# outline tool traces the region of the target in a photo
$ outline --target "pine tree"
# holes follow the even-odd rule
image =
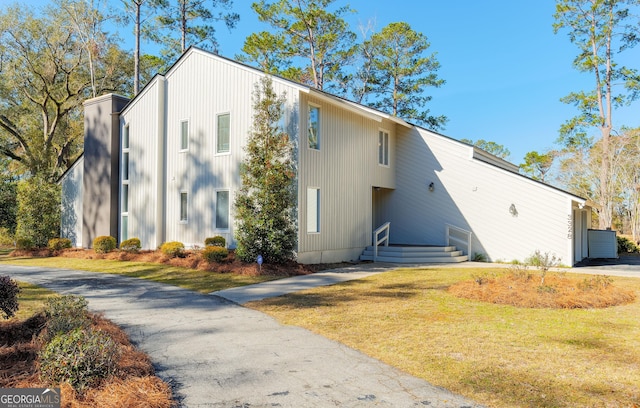
[[[265,77],[255,88],[253,96],[253,126],[245,148],[246,156],[243,162],[241,173],[242,186],[235,200],[236,217],[238,224],[236,228],[236,238],[238,242],[236,254],[244,262],[254,262],[260,254],[265,263],[283,263],[295,258],[296,238],[295,205],[296,200],[295,183],[295,167],[293,155],[293,144],[282,125],[286,98],[284,94],[276,96],[270,77]]]

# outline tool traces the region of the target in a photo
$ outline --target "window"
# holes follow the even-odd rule
[[[124,149],[128,149],[129,147],[129,124],[125,125],[123,132],[122,144],[122,148]]]
[[[129,179],[129,152],[127,151],[123,152],[122,173],[122,180],[124,181],[128,181]]]
[[[380,129],[379,133],[378,156],[379,164],[387,166],[389,165],[389,133]]]
[[[186,192],[181,192],[180,195],[180,221],[183,222],[187,222],[188,218],[187,217],[188,215],[187,210],[188,200],[188,196]]]
[[[320,190],[317,188],[307,188],[307,233],[316,233],[320,232]]]
[[[229,229],[229,191],[217,191],[216,194],[216,225],[215,223],[217,229]]]
[[[121,242],[127,240],[128,238],[128,216],[126,215],[122,215],[121,220],[122,218],[121,225]]]
[[[226,153],[230,151],[230,145],[229,147],[230,137],[230,114],[222,114],[217,116],[217,138],[216,153]]]
[[[122,193],[121,198],[122,196],[121,208],[121,212],[123,213],[127,213],[128,211],[128,195],[129,185],[127,184],[123,184],[122,187]]]
[[[188,120],[184,120],[180,122],[181,141],[180,150],[184,151],[188,149],[189,137],[189,124]]]
[[[309,105],[308,116],[308,138],[309,148],[319,150],[320,148],[320,121],[319,123],[320,115],[320,110],[318,106]]]

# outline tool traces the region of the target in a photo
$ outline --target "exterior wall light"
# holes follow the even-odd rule
[[[431,182],[428,187],[430,192],[433,192],[435,188],[434,184],[435,183]]]
[[[518,212],[516,208],[515,204],[511,204],[509,208],[509,210],[510,214],[514,217],[518,217]]]

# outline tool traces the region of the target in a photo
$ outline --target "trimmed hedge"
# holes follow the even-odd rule
[[[220,262],[224,260],[228,255],[228,251],[226,248],[218,246],[206,246],[201,252],[201,257],[209,263]]]
[[[141,243],[140,239],[136,238],[131,238],[124,241],[120,243],[120,248],[122,251],[134,253],[138,252],[141,248]]]
[[[39,355],[41,374],[42,378],[49,382],[56,384],[66,381],[76,390],[81,392],[87,388],[99,384],[101,380],[106,378],[115,373],[118,367],[119,349],[117,344],[107,334],[97,330],[77,328],[69,333],[57,335],[46,345]]]
[[[183,243],[176,241],[170,241],[162,244],[160,248],[161,252],[171,257],[180,257],[184,256],[184,250],[185,248]]]
[[[116,248],[117,242],[115,238],[110,236],[97,236],[93,241],[93,248],[96,253],[102,253],[100,254],[108,253],[112,251]]]
[[[16,241],[16,249],[21,250],[25,250],[29,251],[35,248],[34,241],[29,238],[18,238]]]
[[[63,249],[73,248],[72,247],[72,243],[70,239],[64,238],[53,238],[48,241],[48,248],[53,251],[59,251]]]
[[[220,236],[215,236],[213,237],[209,237],[205,239],[205,246],[211,246],[226,247],[226,240],[224,237]]]

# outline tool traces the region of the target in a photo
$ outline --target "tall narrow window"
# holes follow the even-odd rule
[[[127,240],[128,238],[128,215],[122,215],[121,220],[121,242]]]
[[[122,180],[124,181],[128,181],[129,179],[129,152],[127,151],[123,152],[122,171]]]
[[[316,233],[320,232],[320,189],[316,188],[307,188],[307,233]]]
[[[126,213],[128,212],[128,207],[129,185],[127,184],[123,184],[122,187],[122,192],[121,199],[122,197],[121,208],[121,212]]]
[[[184,120],[180,122],[181,141],[180,150],[186,150],[188,149],[189,137],[189,124],[188,120]]]
[[[216,153],[225,153],[229,152],[230,148],[230,114],[223,114],[217,116],[217,138]]]
[[[183,222],[187,222],[188,218],[187,208],[188,204],[188,196],[186,192],[181,192],[180,195],[180,221]]]
[[[122,144],[122,148],[124,149],[128,149],[129,147],[129,124],[125,125],[123,132]]]
[[[216,191],[216,229],[229,229],[229,191]]]
[[[389,165],[389,133],[381,130],[379,132],[379,145],[378,154],[379,164],[387,166]]]
[[[320,148],[320,108],[309,104],[308,117],[308,142],[309,148],[319,150]]]

